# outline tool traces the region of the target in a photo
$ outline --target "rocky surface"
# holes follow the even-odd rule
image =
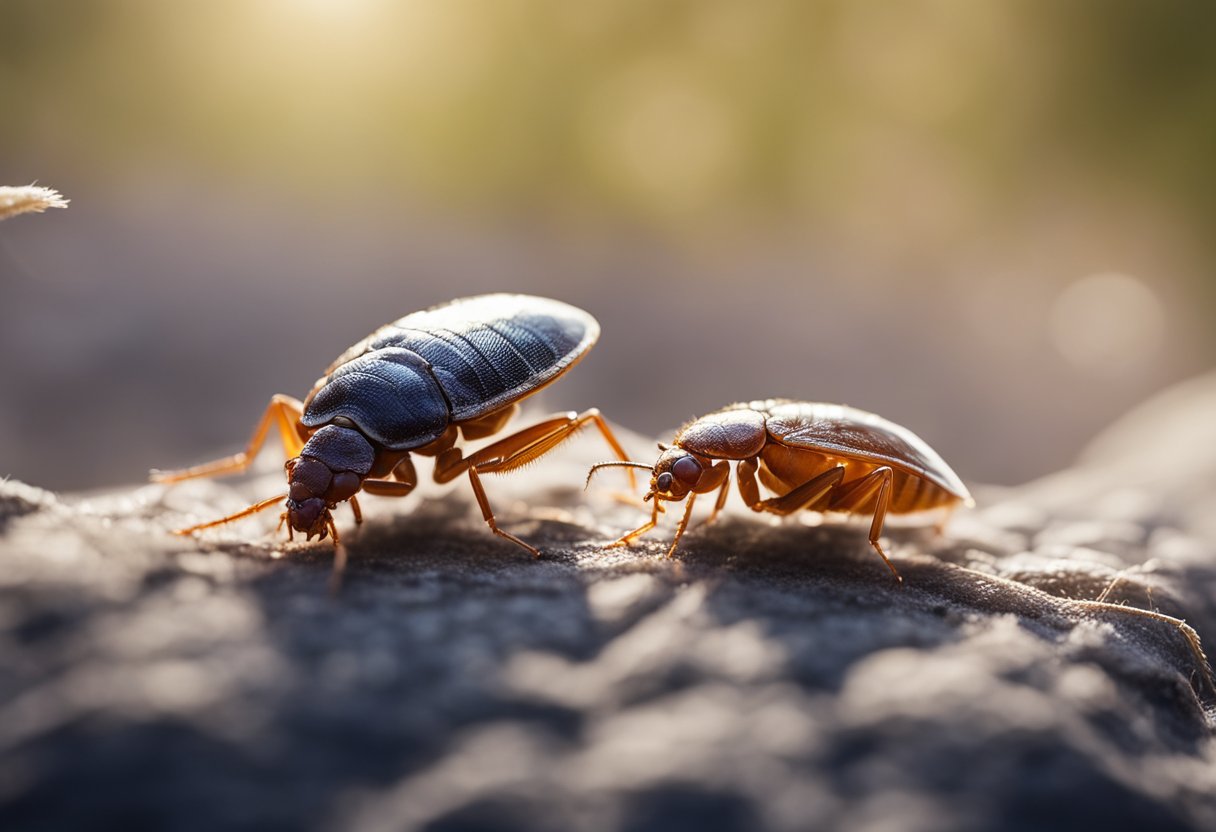
[[[341,594],[327,594],[331,549],[327,544],[286,544],[273,534],[274,516],[245,521],[192,540],[168,535],[171,528],[224,513],[282,489],[277,460],[249,479],[59,497],[13,481],[0,485],[0,829],[185,829],[852,830],[1216,828],[1216,695],[1192,638],[1216,639],[1216,376],[1170,391],[1105,433],[1076,468],[1011,491],[978,488],[979,509],[958,514],[943,539],[916,529],[892,532],[893,556],[907,583],[900,589],[865,543],[863,527],[768,523],[737,504],[715,525],[690,531],[677,560],[662,558],[672,521],[632,550],[601,551],[602,544],[641,521],[641,510],[612,500],[613,471],[581,493],[585,465],[605,455],[589,435],[489,487],[504,526],[545,549],[540,562],[488,534],[463,483],[398,500],[366,499],[367,522],[356,532],[342,511],[352,558]],[[633,453],[650,454],[651,442],[632,437]]]

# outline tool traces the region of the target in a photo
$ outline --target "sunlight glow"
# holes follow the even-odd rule
[[[1151,366],[1163,345],[1166,321],[1164,308],[1156,293],[1143,281],[1130,275],[1112,272],[1090,275],[1074,282],[1061,293],[1051,308],[1049,325],[1053,344],[1063,357],[1079,370],[1097,375],[1113,377],[1134,373]]]

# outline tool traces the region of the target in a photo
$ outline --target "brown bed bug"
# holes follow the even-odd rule
[[[868,540],[898,580],[903,580],[879,543],[886,515],[942,510],[947,514],[960,504],[974,504],[964,483],[929,445],[906,428],[871,413],[844,405],[776,399],[733,404],[688,423],[679,430],[670,447],[660,443],[661,454],[653,466],[627,461],[604,462],[592,467],[587,479],[603,467],[628,466],[651,470],[650,487],[643,500],[653,500],[650,520],[609,545],[626,546],[656,526],[663,502],[688,500],[667,555],[671,558],[688,524],[696,496],[717,490],[717,500],[707,522],[714,520],[727,498],[731,460],[736,462],[737,489],[752,510],[786,516],[800,510],[872,516]],[[775,496],[762,500],[756,476]]]
[[[406,316],[374,332],[342,354],[320,377],[303,403],[286,395],[273,396],[244,451],[220,460],[180,470],[152,472],[152,480],[165,483],[245,471],[261,448],[272,426],[278,429],[287,457],[288,492],[266,499],[228,516],[176,531],[184,536],[285,503],[279,523],[310,538],[331,536],[338,544],[338,531],[331,513],[340,502],[349,501],[357,523],[362,520],[356,493],[401,497],[414,490],[419,481],[411,455],[435,458],[433,479],[444,484],[466,473],[489,529],[539,557],[539,550],[499,527],[482,486],[481,475],[510,472],[542,456],[584,426],[594,424],[620,460],[628,457],[597,409],[556,415],[464,456],[456,441],[484,439],[503,429],[523,399],[551,383],[578,363],[596,342],[601,328],[588,312],[555,300],[518,294],[495,294],[461,299]],[[341,572],[343,551],[339,546],[334,574]]]

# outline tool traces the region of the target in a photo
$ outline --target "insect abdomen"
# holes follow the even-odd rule
[[[896,470],[893,477],[891,502],[888,511],[895,514],[904,514],[930,510],[958,502],[960,498],[923,477]]]
[[[464,299],[409,315],[381,328],[345,352],[328,370],[306,401],[302,424],[314,429],[341,417],[349,419],[370,439],[391,450],[410,450],[436,440],[453,422],[465,422],[505,408],[556,378],[585,354],[599,335],[596,319],[580,309],[551,299],[521,295],[496,294]]]
[[[598,336],[598,325],[590,315],[574,307],[549,299],[512,295],[489,295],[410,315],[383,328],[369,339],[368,348],[400,347],[424,357],[450,403],[453,421],[465,421],[497,410],[551,381],[586,352]]]
[[[838,465],[844,465],[846,469],[844,484],[860,479],[878,468],[880,464],[835,456],[807,449],[793,448],[773,443],[765,447],[762,457],[763,463],[760,474],[765,486],[780,496],[814,477]],[[893,470],[891,500],[888,511],[894,514],[903,514],[929,510],[957,502],[959,498],[926,478],[893,466]]]

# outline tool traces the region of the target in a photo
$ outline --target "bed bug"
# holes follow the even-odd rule
[[[737,489],[752,510],[786,516],[800,510],[872,516],[868,541],[898,580],[903,580],[879,543],[886,515],[944,509],[947,514],[960,504],[974,504],[964,483],[931,447],[908,429],[868,412],[843,405],[777,399],[733,404],[689,423],[679,430],[671,446],[658,445],[661,453],[653,466],[629,461],[604,462],[592,467],[587,480],[602,467],[627,466],[651,470],[650,487],[643,500],[653,500],[651,519],[609,545],[626,546],[656,526],[663,502],[688,500],[667,556],[672,557],[689,521],[697,494],[719,492],[708,523],[721,511],[727,496],[731,461],[736,461]],[[775,496],[762,500],[756,476]]]
[[[555,381],[583,358],[599,337],[599,324],[588,312],[552,299],[515,294],[494,294],[461,299],[406,316],[373,332],[341,355],[315,384],[303,402],[283,394],[272,397],[244,451],[216,461],[180,470],[152,472],[152,480],[164,483],[245,471],[262,447],[272,426],[277,429],[288,458],[285,467],[288,491],[227,516],[176,531],[184,536],[259,512],[285,500],[279,524],[310,539],[339,538],[332,512],[340,502],[349,501],[357,523],[362,519],[356,493],[401,497],[413,491],[419,481],[411,455],[435,458],[433,479],[444,484],[466,473],[486,523],[494,533],[539,556],[539,550],[498,526],[482,484],[481,475],[509,472],[535,460],[588,424],[594,424],[619,459],[629,458],[597,409],[555,415],[465,456],[456,441],[487,438],[499,432],[517,410],[519,401]]]

